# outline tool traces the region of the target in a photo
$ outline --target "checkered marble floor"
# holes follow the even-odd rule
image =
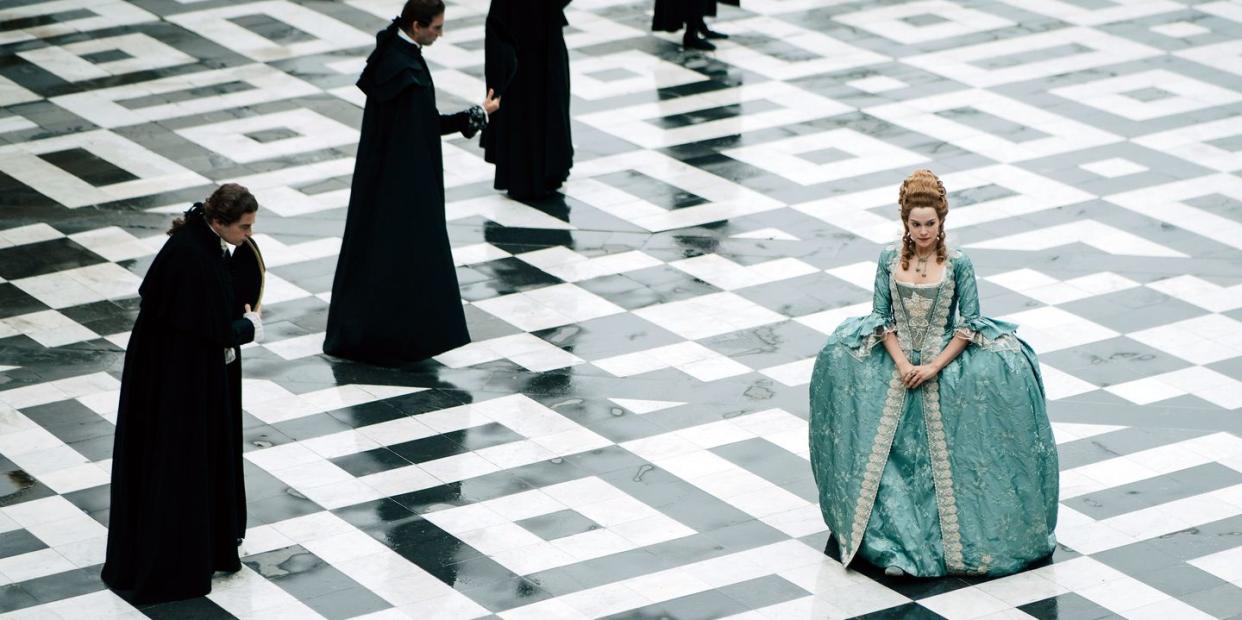
[[[326,358],[319,354],[363,102],[352,84],[372,42],[399,0],[7,0],[0,5],[0,467],[0,610],[5,618],[777,618],[1225,618],[1242,616],[1242,103],[1242,3],[1192,0],[745,0],[712,23],[733,36],[712,54],[682,53],[676,35],[649,34],[649,2],[575,0],[568,9],[577,164],[560,198],[525,205],[494,194],[476,143],[446,141],[447,216],[474,343],[423,364],[386,370]],[[822,553],[827,539],[808,466],[806,385],[816,350],[841,318],[867,312],[876,253],[896,235],[896,185],[913,167],[933,167],[952,191],[951,240],[974,256],[985,313],[1014,322],[1041,355],[1063,470],[1059,549],[1050,564],[1002,579],[893,580],[873,571],[846,571]],[[106,535],[110,455],[123,351],[136,311],[136,290],[171,216],[224,180],[247,184],[261,199],[260,240],[268,260],[267,341],[246,348],[246,468],[250,519],[242,572],[218,578],[207,598],[136,609],[104,589],[98,578]],[[447,37],[427,51],[445,111],[472,103],[481,92],[484,0],[450,1]]]

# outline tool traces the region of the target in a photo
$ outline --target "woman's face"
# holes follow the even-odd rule
[[[941,228],[941,221],[935,209],[931,207],[920,207],[911,210],[906,221],[907,232],[913,240],[917,250],[925,252],[935,247]]]

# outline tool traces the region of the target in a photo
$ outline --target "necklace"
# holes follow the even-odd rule
[[[924,256],[916,254],[916,262],[914,272],[924,278],[927,277],[930,254]]]

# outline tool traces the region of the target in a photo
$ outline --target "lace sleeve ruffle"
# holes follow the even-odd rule
[[[835,333],[837,340],[857,357],[866,356],[874,346],[882,342],[886,334],[896,331],[896,326],[890,317],[873,313],[867,316],[848,319],[839,326]]]
[[[1009,322],[983,317],[977,317],[972,319],[964,319],[955,332],[955,337],[963,338],[971,343],[987,349],[1005,349],[1017,347],[1015,333],[1018,326]]]

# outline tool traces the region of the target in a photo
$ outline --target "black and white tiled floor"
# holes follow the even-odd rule
[[[1242,3],[1187,0],[746,0],[713,23],[733,36],[711,55],[681,53],[675,35],[647,33],[648,2],[577,0],[569,8],[577,164],[561,198],[527,205],[496,195],[475,143],[446,141],[447,214],[474,343],[424,364],[381,370],[319,355],[361,112],[353,82],[371,43],[400,0],[5,0],[0,3],[0,481],[0,610],[5,618],[770,618],[1226,618],[1242,616],[1242,134]],[[872,571],[844,571],[823,553],[826,539],[806,458],[806,382],[819,344],[841,318],[867,311],[876,253],[896,235],[895,186],[913,167],[933,167],[952,192],[951,238],[975,257],[986,313],[1016,322],[1041,355],[1062,462],[1061,548],[1051,564],[999,580],[894,581]],[[101,587],[111,439],[122,358],[139,284],[170,216],[226,180],[255,189],[269,273],[265,341],[246,350],[246,460],[251,520],[242,572],[218,579],[209,598],[136,610]],[[428,50],[444,110],[479,98],[484,0],[451,1],[447,37]]]

